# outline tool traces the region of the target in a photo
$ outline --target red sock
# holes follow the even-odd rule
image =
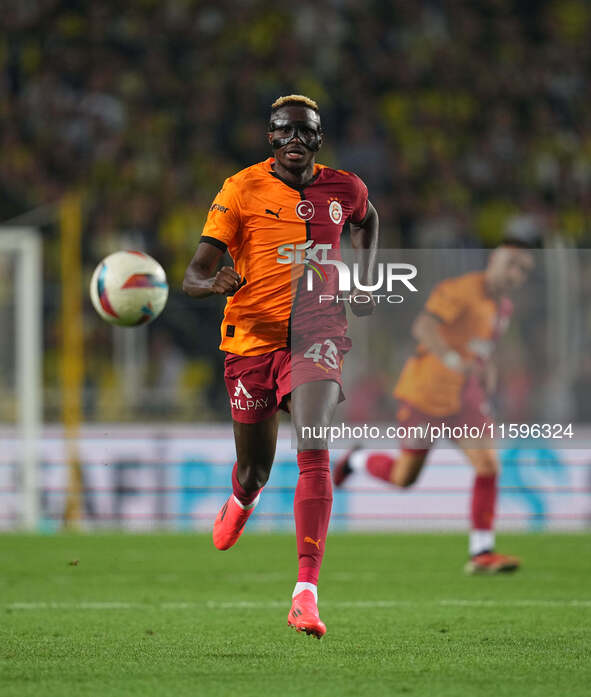
[[[489,475],[487,476],[479,475],[474,478],[471,511],[472,530],[492,530],[494,521],[497,490],[497,475]]]
[[[389,455],[378,453],[373,453],[368,456],[366,463],[366,469],[371,475],[375,477],[391,483],[391,474],[397,460]]]
[[[237,475],[237,463],[235,463],[232,472],[232,487],[234,496],[245,506],[246,506],[252,503],[260,493],[261,489],[256,490],[253,492],[246,492],[240,483],[239,483]]]
[[[308,582],[317,585],[319,573],[323,557],[332,504],[332,490],[328,450],[306,450],[298,453],[297,459],[300,472],[294,498],[294,511],[299,565],[298,582]]]

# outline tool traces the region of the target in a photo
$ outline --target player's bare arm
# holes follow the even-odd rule
[[[202,298],[214,294],[224,295],[233,293],[240,287],[242,280],[239,274],[232,267],[224,266],[215,273],[224,252],[215,246],[204,241],[200,243],[185,273],[182,288],[184,292],[193,297]]]
[[[466,360],[452,347],[447,342],[442,335],[440,328],[443,320],[428,312],[424,311],[419,314],[412,327],[412,336],[419,342],[430,352],[434,354],[449,368],[458,372],[469,373],[472,367],[472,362]]]
[[[358,225],[351,224],[351,244],[353,249],[363,251],[360,255],[360,280],[363,285],[371,283],[376,259],[379,230],[379,219],[377,211],[369,201],[368,204],[368,212],[363,222]],[[351,294],[355,296],[362,295],[369,297],[368,303],[351,303],[351,309],[356,316],[366,316],[372,314],[375,309],[375,303],[370,292],[357,289]]]
[[[495,393],[497,389],[498,381],[498,369],[495,360],[488,360],[484,368],[484,372],[483,379],[485,389],[487,394],[491,395]]]

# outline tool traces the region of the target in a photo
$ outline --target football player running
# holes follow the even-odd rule
[[[474,426],[479,432],[490,433],[488,426],[492,421],[489,405],[489,394],[494,387],[496,373],[492,355],[496,343],[508,327],[513,307],[509,296],[524,284],[534,264],[534,257],[529,248],[530,243],[508,237],[490,256],[485,270],[447,279],[437,285],[413,325],[412,332],[418,344],[415,354],[407,360],[393,392],[399,403],[397,422],[413,433],[413,427],[424,427],[430,423],[444,424],[459,433],[472,432]],[[474,439],[464,438],[455,442],[474,469],[471,508],[471,530],[469,540],[469,559],[464,568],[468,574],[516,571],[521,561],[516,557],[495,552],[494,526],[499,465],[497,455],[488,440],[478,443]],[[403,441],[400,454],[396,457],[384,452],[367,452],[357,446],[336,463],[333,472],[334,484],[340,487],[354,471],[363,471],[394,486],[406,488],[415,484],[426,462],[433,443],[425,441]]]
[[[215,294],[228,296],[221,329],[221,350],[226,352],[225,377],[231,405],[237,459],[232,470],[232,493],[221,509],[214,523],[213,540],[216,547],[225,551],[236,543],[257,504],[269,476],[275,454],[280,408],[290,412],[297,435],[297,458],[299,474],[294,501],[294,510],[299,568],[288,619],[289,626],[320,638],[327,630],[317,611],[317,583],[324,553],[332,502],[332,491],[327,440],[305,436],[303,426],[328,426],[343,395],[341,384],[342,360],[350,346],[343,302],[318,302],[318,296],[306,291],[306,258],[320,244],[332,259],[340,259],[340,237],[346,221],[350,223],[352,248],[361,251],[361,285],[370,281],[378,237],[378,215],[368,199],[367,188],[356,175],[316,163],[316,155],[322,144],[323,132],[317,103],[303,95],[291,95],[277,99],[272,105],[267,135],[273,156],[228,178],[213,202],[196,252],[186,271],[182,290],[197,299]],[[355,290],[350,293],[351,308],[356,315],[370,314],[375,306],[370,294]],[[323,293],[338,297],[338,275],[335,265],[323,264]],[[234,262],[217,270],[226,249]],[[286,253],[301,250],[300,257]]]

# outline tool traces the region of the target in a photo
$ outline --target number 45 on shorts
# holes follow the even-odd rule
[[[306,358],[312,359],[315,364],[321,364],[323,361],[330,369],[335,370],[339,369],[338,350],[334,342],[327,338],[323,343],[314,343],[305,351],[304,356]]]

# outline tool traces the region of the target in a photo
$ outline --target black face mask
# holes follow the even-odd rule
[[[269,131],[274,135],[271,141],[271,145],[274,151],[288,144],[297,137],[305,148],[312,151],[316,151],[320,150],[322,132],[321,128],[316,122],[310,121],[296,121],[272,119],[269,125]]]

